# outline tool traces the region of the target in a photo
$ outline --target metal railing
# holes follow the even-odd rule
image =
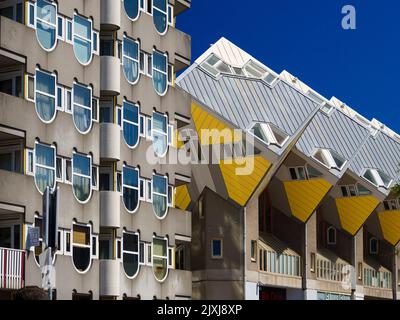
[[[284,275],[300,277],[301,275],[301,259],[299,256],[291,255],[284,253],[278,254],[277,252],[273,251],[260,247],[259,250],[259,270],[270,273],[275,273]]]
[[[0,248],[0,289],[20,289],[24,287],[25,277],[25,251],[16,249]]]

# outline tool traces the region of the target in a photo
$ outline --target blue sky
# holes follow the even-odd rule
[[[252,0],[245,1],[233,0],[193,0],[191,9],[177,17],[177,27],[192,36],[192,55],[193,61],[213,43],[223,36],[237,45],[278,73],[285,69],[297,77],[327,98],[335,96],[369,119],[376,118],[400,134],[400,102],[398,98],[400,81],[400,1],[392,0]],[[343,6],[349,4],[355,6],[357,15],[357,30],[343,30],[341,26],[343,15],[341,11]]]

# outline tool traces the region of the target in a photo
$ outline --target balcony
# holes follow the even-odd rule
[[[121,264],[119,260],[99,260],[100,284],[100,288],[99,290],[100,296],[120,296],[120,266]]]
[[[190,8],[191,4],[191,0],[176,0],[175,3],[174,13],[175,15],[176,16],[182,13]]]
[[[101,19],[100,17],[101,28],[104,30],[109,30],[114,31],[119,29],[120,27],[121,13],[121,1],[119,0],[101,0]]]
[[[317,253],[316,258],[316,278],[320,280],[325,280],[337,282],[341,282],[346,279],[346,273],[344,268],[350,264],[339,258],[334,259],[330,259]]]
[[[100,226],[103,227],[120,228],[120,199],[121,197],[119,192],[115,191],[100,191]]]
[[[25,281],[25,251],[16,249],[0,248],[0,289],[20,289],[24,287]]]
[[[100,57],[100,67],[101,81],[100,85],[101,95],[110,96],[114,96],[119,94],[121,89],[120,88],[120,77],[121,63],[118,57],[104,55]]]
[[[390,271],[384,270],[383,269],[377,270],[373,268],[364,266],[363,269],[363,282],[364,286],[368,287],[384,289],[391,289],[392,287],[392,274]]]
[[[121,130],[119,125],[112,123],[100,123],[100,158],[103,160],[114,161],[120,159],[120,142]]]

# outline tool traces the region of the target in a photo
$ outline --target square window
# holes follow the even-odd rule
[[[223,254],[222,241],[222,239],[213,239],[211,243],[211,257],[214,259],[218,259],[222,258]]]

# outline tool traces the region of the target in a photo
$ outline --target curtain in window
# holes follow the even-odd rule
[[[153,239],[153,271],[155,276],[157,280],[161,281],[164,280],[167,274],[167,243],[165,240],[161,239]]]
[[[134,147],[137,145],[139,138],[139,130],[138,123],[139,115],[139,111],[138,107],[128,102],[123,102],[123,134],[125,141],[129,147]]]
[[[167,89],[167,57],[164,55],[155,51],[153,51],[153,84],[154,88],[159,95],[164,95]]]
[[[55,88],[56,84],[55,77],[49,74],[37,70],[35,75],[36,83],[35,109],[40,119],[45,122],[48,122],[52,120],[56,112],[55,107]]]
[[[138,59],[139,53],[139,48],[138,43],[130,39],[125,37],[123,41],[123,68],[124,74],[128,82],[133,83],[138,79],[139,73]]]
[[[136,20],[139,14],[139,0],[124,0],[124,5],[125,11],[128,17],[133,20]]]
[[[167,150],[167,117],[158,113],[154,112],[153,115],[153,147],[155,152],[159,157],[163,157],[165,154]]]
[[[167,27],[167,0],[153,0],[153,21],[157,31],[162,34],[166,33]]]
[[[88,200],[91,194],[91,161],[89,157],[77,154],[73,154],[73,191],[75,196],[79,201],[84,202]]]
[[[77,59],[81,64],[86,64],[90,61],[92,54],[92,26],[90,21],[78,15],[74,15],[74,52]]]
[[[39,44],[46,50],[51,50],[54,46],[56,42],[56,17],[57,15],[56,6],[47,1],[41,0],[36,1],[36,33]]]
[[[91,104],[91,92],[89,88],[84,87],[80,85],[74,84],[74,89],[73,87],[74,95],[73,100],[74,104],[73,109],[73,117],[74,123],[78,130],[82,133],[87,133],[91,126],[92,117]]]
[[[167,211],[167,181],[166,177],[155,175],[153,177],[153,192],[152,196],[153,200],[152,202],[154,211],[157,217],[161,218],[164,217]]]
[[[124,166],[123,171],[123,201],[126,208],[130,212],[134,212],[138,208],[139,202],[138,184],[139,174],[138,170]]]
[[[46,146],[40,144],[36,144],[35,149],[36,160],[35,173],[35,182],[40,192],[43,193],[48,185],[51,188],[53,188],[55,184],[55,164],[54,162],[55,152],[54,148]]]

